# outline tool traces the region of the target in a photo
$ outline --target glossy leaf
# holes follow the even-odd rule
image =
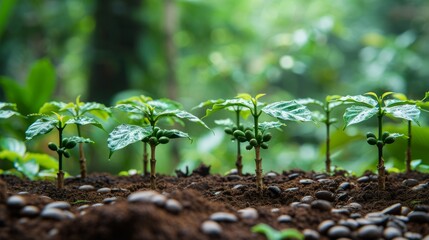
[[[269,122],[262,122],[257,125],[259,125],[259,129],[263,132],[265,132],[267,130],[272,129],[274,128],[279,129],[284,126],[286,126],[285,124],[278,121],[271,121]]]
[[[346,110],[343,117],[345,123],[345,127],[349,126],[353,124],[356,124],[371,118],[372,117],[377,114],[378,110],[378,108],[373,107],[359,106],[355,105],[346,109]]]
[[[26,151],[26,146],[24,142],[13,138],[0,138],[0,150],[6,150],[14,152],[23,157]]]
[[[292,121],[311,121],[311,113],[307,108],[307,107],[294,101],[282,101],[278,102],[275,102],[268,105],[262,108],[262,111],[271,116],[277,118],[277,119],[287,121],[285,120]]]
[[[145,128],[135,125],[121,124],[114,129],[109,135],[107,142],[108,142],[108,148],[110,149],[110,153],[109,158],[113,153],[115,151],[121,149],[131,144],[141,140],[146,137],[152,134],[152,127],[145,127]]]
[[[376,107],[378,104],[378,102],[372,98],[367,96],[361,95],[357,95],[355,96],[347,96],[341,97],[337,100],[348,103],[359,103],[364,105],[368,107]]]
[[[58,112],[63,108],[67,105],[66,104],[62,102],[52,101],[50,102],[44,103],[40,109],[39,108],[39,113],[44,114],[51,114],[53,112]]]
[[[306,105],[310,104],[314,104],[320,106],[320,107],[324,107],[324,103],[318,100],[311,98],[305,98],[301,99],[296,99],[295,102],[297,102],[299,104]]]
[[[235,126],[235,123],[230,119],[229,118],[225,119],[215,120],[214,122],[218,125],[229,127]]]
[[[166,117],[170,117],[188,120],[188,121],[195,122],[203,126],[208,129],[210,128],[202,121],[199,118],[188,112],[187,111],[175,109],[176,110],[168,110],[160,113],[157,116],[158,119]]]
[[[167,137],[172,139],[177,138],[187,138],[191,140],[191,139],[188,134],[179,130],[174,129],[170,129],[168,130],[164,130],[164,135],[167,136]]]
[[[26,140],[30,140],[34,137],[36,136],[45,134],[49,132],[54,128],[56,127],[59,122],[59,120],[51,117],[43,117],[39,119],[38,119],[32,124],[29,126],[25,133],[26,137]]]
[[[93,143],[95,142],[88,138],[85,138],[77,136],[71,136],[73,137],[64,138],[62,139],[67,139],[69,141],[75,141],[77,143]]]
[[[415,123],[419,124],[418,119],[420,115],[420,111],[418,107],[415,105],[405,104],[407,105],[397,105],[392,107],[388,107],[384,108],[385,113],[392,116],[396,118],[399,118],[415,122]]]
[[[101,129],[104,129],[102,125],[95,119],[91,117],[83,116],[79,116],[81,117],[77,117],[67,120],[66,124],[70,124],[85,125],[92,125],[97,127]]]

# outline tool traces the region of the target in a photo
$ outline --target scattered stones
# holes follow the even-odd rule
[[[327,235],[331,238],[335,239],[342,238],[346,238],[350,236],[351,234],[351,233],[350,229],[344,226],[332,226],[328,231]]]
[[[304,237],[305,240],[318,240],[320,239],[320,235],[317,231],[310,229],[304,229],[302,233],[303,233]]]
[[[350,211],[348,209],[342,208],[338,208],[340,209],[331,209],[331,213],[336,214],[342,214],[348,216],[350,215]]]
[[[99,189],[96,191],[99,193],[107,193],[111,192],[111,189],[107,187],[104,187]]]
[[[326,220],[322,222],[318,225],[318,231],[323,234],[327,233],[327,232],[331,227],[335,226],[335,222],[332,220]]]
[[[277,220],[279,223],[288,223],[292,221],[292,217],[288,215],[282,215],[278,217]]]
[[[168,199],[165,203],[165,209],[170,212],[176,214],[182,211],[183,207],[181,203],[174,199]]]
[[[315,181],[311,179],[303,179],[299,180],[299,183],[304,185],[308,185],[314,183]]]
[[[225,212],[215,212],[217,213],[213,213],[210,217],[210,220],[218,222],[236,222],[238,220],[236,216],[233,214]]]
[[[419,184],[419,181],[415,179],[407,179],[403,181],[402,184],[404,186],[409,187],[413,187]]]
[[[381,211],[384,214],[397,215],[401,214],[401,207],[402,207],[401,203],[398,203],[394,204],[388,207]]]
[[[382,235],[382,228],[374,225],[368,225],[361,227],[358,231],[358,237],[360,237],[362,239],[379,239]]]
[[[207,220],[203,222],[201,226],[201,230],[204,234],[211,235],[220,235],[222,232],[222,227],[216,222],[211,220]]]
[[[144,202],[149,203],[153,197],[153,196],[158,195],[159,195],[159,193],[155,191],[149,190],[147,191],[141,191],[135,192],[129,195],[127,199],[129,203],[130,202]]]
[[[57,220],[62,220],[66,218],[66,214],[60,209],[58,208],[46,208],[41,212],[40,216],[44,218],[47,218]]]
[[[280,195],[281,193],[281,189],[277,186],[269,186],[268,189],[269,193],[272,197],[276,197]]]
[[[68,202],[62,201],[54,201],[56,202],[52,202],[46,205],[45,205],[44,209],[48,209],[53,208],[64,210],[68,210],[72,207],[71,206]]]
[[[154,195],[151,199],[151,202],[158,206],[164,206],[167,200],[167,197],[166,196],[161,194],[156,194],[158,195]]]
[[[116,201],[117,201],[117,197],[111,197],[103,199],[102,203],[103,202],[105,204],[110,204]]]
[[[407,216],[410,222],[423,223],[429,223],[429,214],[424,212],[418,211],[411,211]]]
[[[370,181],[370,178],[367,176],[363,176],[357,179],[358,184],[359,183],[366,183]]]
[[[257,210],[254,208],[249,208],[251,207],[247,208],[246,208],[238,210],[238,213],[242,219],[257,219],[259,216]]]
[[[339,185],[338,190],[346,190],[350,189],[351,185],[349,182],[343,182]]]
[[[26,202],[24,197],[17,195],[13,195],[8,198],[6,204],[10,207],[16,208],[20,208],[24,206],[25,206]]]
[[[81,186],[77,189],[84,191],[91,191],[95,189],[95,187],[91,185],[83,185]]]
[[[316,209],[323,211],[329,211],[333,208],[332,207],[331,203],[325,200],[314,200],[311,204],[311,208]]]
[[[412,232],[406,232],[404,235],[404,237],[408,239],[409,240],[418,240],[422,239],[422,235],[418,233]]]
[[[20,214],[24,216],[31,217],[37,216],[39,214],[40,210],[36,206],[29,205],[25,206],[25,207],[21,209]]]
[[[400,237],[402,234],[400,230],[396,228],[392,227],[388,227],[384,229],[383,234],[384,238],[389,239],[389,240],[392,239],[396,237]]]
[[[356,220],[352,219],[341,219],[338,223],[338,224],[343,226],[348,227],[348,228],[353,230],[358,228],[359,227],[359,223]]]
[[[315,194],[316,198],[323,200],[325,200],[331,202],[335,200],[335,196],[332,192],[324,190],[320,190],[322,191],[317,191]]]
[[[301,203],[305,203],[310,204],[313,200],[314,202],[314,198],[311,196],[306,196],[302,197],[300,201]]]

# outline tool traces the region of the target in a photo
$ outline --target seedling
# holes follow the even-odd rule
[[[325,166],[326,172],[331,173],[331,167],[330,144],[330,126],[338,121],[336,118],[331,118],[331,111],[343,103],[335,100],[340,96],[327,96],[324,103],[318,100],[310,98],[301,99],[295,100],[299,103],[305,105],[313,104],[318,106],[323,109],[323,114],[318,113],[320,112],[315,112],[315,119],[319,122],[325,123],[326,128],[326,151],[325,153],[326,157],[325,162]]]
[[[394,92],[387,92],[379,96],[371,91],[363,95],[341,97],[338,100],[354,104],[350,107],[347,108],[344,114],[345,127],[365,121],[377,115],[378,129],[378,136],[371,132],[366,133],[367,143],[376,146],[378,149],[378,164],[377,168],[378,172],[378,181],[379,189],[384,190],[385,188],[385,171],[383,155],[383,147],[387,144],[392,144],[399,137],[403,134],[383,132],[383,118],[386,116],[403,119],[417,123],[420,111],[415,104],[411,104],[407,101],[402,101],[394,99],[386,99],[387,97],[392,95]]]
[[[303,105],[299,104],[295,101],[285,101],[275,102],[267,105],[257,100],[266,94],[259,94],[254,97],[248,94],[239,94],[236,98],[227,100],[213,105],[211,109],[208,110],[206,115],[222,109],[233,107],[240,107],[248,110],[253,118],[253,129],[244,131],[238,129],[233,132],[234,137],[241,142],[248,142],[246,149],[248,150],[255,149],[256,181],[257,187],[260,191],[264,189],[262,175],[262,159],[260,155],[260,149],[268,149],[268,143],[271,140],[272,136],[267,130],[274,128],[279,128],[285,124],[278,121],[272,122],[259,122],[259,118],[263,112],[282,121],[311,121],[311,112]]]
[[[268,240],[278,240],[289,239],[300,240],[304,240],[304,236],[302,233],[295,229],[284,229],[280,231],[277,230],[268,225],[263,223],[260,223],[252,227],[251,231],[255,233],[260,233],[264,235],[265,235]]]
[[[236,130],[246,131],[247,130],[252,130],[249,128],[245,128],[240,122],[241,115],[244,113],[248,113],[247,109],[244,109],[240,106],[234,106],[224,109],[235,112],[235,122],[230,119],[216,120],[215,123],[219,125],[225,126],[224,132],[231,136],[233,141],[236,141],[237,147],[237,151],[236,164],[237,174],[241,176],[243,174],[242,171],[243,168],[241,150],[241,142],[234,136],[233,132]],[[216,100],[209,100],[199,104],[196,108],[209,107],[213,107],[213,105],[222,103],[225,100],[221,99]],[[207,112],[206,116],[210,115],[210,108]]]
[[[180,138],[187,138],[191,139],[187,133],[174,129],[162,129],[158,126],[159,120],[169,120],[181,122],[182,119],[198,123],[207,128],[206,124],[198,118],[190,113],[180,109],[175,109],[172,107],[180,105],[168,99],[161,99],[157,100],[150,100],[141,104],[119,104],[114,107],[130,113],[136,113],[144,115],[150,126],[144,125],[140,126],[127,124],[122,124],[118,126],[109,134],[108,141],[108,146],[110,150],[109,159],[114,151],[121,149],[133,143],[140,141],[148,143],[150,147],[150,183],[151,189],[156,189],[156,177],[155,173],[156,161],[156,147],[160,144],[167,144],[171,139]]]
[[[84,142],[82,143],[94,142],[89,139],[83,138],[78,136],[74,136],[67,138],[63,138],[63,132],[67,125],[70,124],[75,123],[74,119],[72,119],[68,116],[58,114],[54,112],[55,116],[51,116],[39,114],[32,115],[41,117],[28,127],[25,133],[26,137],[26,140],[31,140],[36,136],[45,134],[49,133],[52,129],[56,128],[58,131],[58,144],[51,142],[48,143],[48,148],[53,151],[57,152],[58,156],[58,164],[59,164],[57,176],[57,187],[60,189],[64,187],[64,174],[62,164],[63,155],[65,158],[69,158],[70,156],[69,150],[75,147],[79,143]]]
[[[76,125],[78,137],[82,137],[81,130],[81,126],[86,125],[92,125],[101,129],[104,130],[102,125],[92,116],[95,116],[101,119],[106,120],[111,114],[109,109],[102,104],[94,102],[80,102],[80,96],[78,96],[74,102],[67,103],[54,101],[45,103],[39,111],[39,113],[43,114],[47,114],[51,112],[65,113],[71,116],[67,123],[68,124],[74,124]],[[83,142],[79,142],[79,152],[80,174],[81,178],[86,178],[87,174],[86,159],[83,147]]]

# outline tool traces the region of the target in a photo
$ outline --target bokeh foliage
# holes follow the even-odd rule
[[[108,0],[82,0],[66,1],[44,0],[16,1],[2,0],[0,7],[0,75],[24,85],[33,63],[42,58],[49,59],[55,69],[56,89],[50,100],[69,102],[81,94],[84,101],[96,101],[111,106],[118,100],[142,93],[155,98],[168,97],[181,102],[187,110],[208,99],[231,98],[240,92],[267,93],[266,103],[309,97],[321,100],[328,95],[356,95],[371,91],[380,93],[387,91],[401,92],[411,99],[421,99],[429,88],[429,37],[429,2],[422,0],[350,0],[314,1],[238,0],[134,0],[130,1]],[[323,170],[323,151],[324,127],[315,125],[291,123],[284,131],[276,134],[264,161],[264,170],[299,168]],[[180,168],[188,164],[191,168],[201,162],[211,165],[214,172],[224,172],[234,167],[234,147],[212,121],[226,116],[206,117],[205,122],[214,128],[215,134],[202,132],[198,129],[186,129],[195,140],[193,144],[180,143]],[[359,173],[368,168],[374,169],[376,155],[364,142],[364,133],[374,127],[376,122],[342,131],[343,124],[340,120],[332,129],[333,165]],[[128,168],[140,169],[140,147],[117,155],[115,160],[108,161],[107,134],[87,128],[87,133],[96,143],[96,148],[90,148],[89,171],[107,171],[115,173]],[[414,158],[429,164],[429,157],[424,152],[428,131],[427,114],[422,113],[421,126],[415,126]],[[387,164],[403,169],[405,139],[403,144],[399,141],[386,149]],[[9,135],[19,138],[19,132],[11,133],[10,129],[26,129],[23,123],[0,123]],[[118,115],[104,125],[107,132],[128,120],[123,116]],[[406,133],[405,122],[390,121],[388,130]],[[160,172],[169,173],[177,167],[175,162],[159,161]],[[244,152],[244,171],[253,172],[252,153]],[[160,159],[167,159],[178,147],[165,147]],[[77,163],[69,161],[65,167],[78,173]],[[2,86],[0,93],[0,101],[10,101]],[[43,151],[42,144],[28,146],[33,151]],[[333,114],[340,119],[344,109],[338,109]],[[194,111],[195,115],[202,116],[204,112]]]

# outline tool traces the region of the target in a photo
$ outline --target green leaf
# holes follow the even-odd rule
[[[42,114],[50,114],[53,112],[58,112],[67,105],[63,102],[52,101],[50,102],[44,103],[41,108],[40,108],[38,112]]]
[[[32,180],[35,179],[40,168],[38,163],[33,159],[30,160],[25,162],[17,161],[14,163],[14,167],[20,172],[22,173],[30,179]]]
[[[182,105],[179,103],[170,99],[162,98],[163,99],[159,99],[148,101],[147,104],[159,111],[171,110],[178,109],[182,108]]]
[[[41,59],[33,64],[30,70],[30,73],[27,79],[26,87],[27,99],[28,100],[27,104],[30,104],[37,109],[41,107],[44,103],[50,99],[54,91],[55,87],[55,74],[54,67],[48,59]]]
[[[279,129],[284,126],[285,126],[285,124],[278,121],[272,121],[268,122],[262,122],[258,124],[259,126],[258,125],[259,130],[262,130],[260,131],[265,132],[267,130],[275,128]]]
[[[345,123],[345,127],[350,126],[350,125],[359,123],[368,119],[372,117],[377,114],[378,110],[379,109],[374,107],[358,106],[354,105],[346,109],[345,114],[344,112],[343,118]]]
[[[123,148],[131,144],[141,140],[146,137],[152,134],[152,127],[146,127],[144,128],[139,126],[133,125],[123,124],[118,126],[110,133],[107,141],[108,143],[108,148],[110,149],[110,153],[109,158],[113,153],[115,151]]]
[[[203,126],[208,129],[210,129],[204,122],[197,117],[186,111],[182,110],[174,109],[176,110],[168,110],[161,113],[157,116],[158,119],[166,117],[170,117],[188,120],[188,121],[195,122]]]
[[[253,105],[251,101],[249,101],[239,98],[235,98],[237,99],[232,99],[224,100],[223,102],[214,104],[211,109],[207,109],[206,111],[206,115],[203,117],[206,117],[217,111],[224,109],[230,110],[240,108],[244,108],[249,110],[253,109]]]
[[[15,111],[11,110],[0,110],[0,118],[5,118],[3,119],[9,118],[15,115],[17,116],[21,116],[21,114]]]
[[[277,231],[277,230],[268,225],[263,223],[259,223],[251,228],[252,232],[264,234],[267,238],[268,240],[272,240],[293,239],[302,240],[304,239],[304,235],[297,230],[295,229],[285,229],[281,231]]]
[[[51,131],[52,129],[56,127],[60,120],[49,117],[42,117],[29,126],[25,133],[26,137],[26,140],[30,140],[34,137],[36,136],[45,134]]]
[[[16,152],[8,150],[4,150],[0,151],[0,159],[3,160],[7,160],[12,163],[13,163],[22,159],[22,155],[21,155]]]
[[[319,106],[323,108],[324,107],[324,103],[318,100],[311,98],[305,98],[301,99],[296,99],[295,102],[297,102],[299,104],[306,105],[310,104],[314,104]]]
[[[79,107],[82,115],[88,112],[89,113],[101,119],[105,120],[109,118],[111,114],[111,112],[109,108],[108,108],[103,104],[98,103],[94,102],[88,102]]]
[[[141,106],[129,104],[120,104],[115,106],[114,107],[114,108],[124,112],[136,114],[144,114],[146,110],[146,108],[145,106]]]
[[[170,129],[168,130],[164,130],[164,135],[167,136],[167,137],[172,139],[177,138],[188,138],[190,141],[191,139],[187,133],[174,129]]]
[[[34,160],[40,167],[47,169],[53,169],[57,170],[58,168],[58,161],[54,158],[47,154],[33,153],[26,153],[24,157],[24,160],[25,162]]]
[[[271,116],[276,118],[280,120],[299,121],[311,121],[311,113],[307,108],[307,107],[294,101],[281,101],[279,102],[275,102],[268,105],[262,108],[262,111]]]
[[[65,138],[63,139],[68,139],[68,141],[75,141],[77,143],[93,143],[95,142],[88,138],[85,138],[77,136],[73,136],[71,137]]]
[[[357,95],[355,96],[344,96],[339,98],[338,100],[347,103],[358,103],[368,107],[376,107],[378,104],[379,103],[375,100],[373,98],[362,95]]]
[[[215,122],[215,124],[222,126],[231,127],[235,126],[235,124],[231,119],[227,118],[228,119],[222,119],[213,121]]]
[[[417,124],[419,124],[418,119],[420,115],[420,109],[415,105],[405,104],[407,105],[398,105],[391,107],[385,107],[384,109],[387,115],[390,115],[396,118],[399,118],[415,122]]]
[[[219,104],[225,101],[224,99],[218,99],[214,100],[209,100],[202,102],[198,105],[191,109],[193,109],[193,110],[198,108],[209,107],[213,106],[215,104]]]
[[[26,146],[24,142],[13,138],[0,138],[0,150],[6,150],[11,151],[18,154],[20,156],[24,156],[24,155],[26,151]]]
[[[83,116],[79,116],[81,117],[76,117],[68,120],[67,119],[66,124],[70,124],[85,125],[92,125],[97,127],[101,129],[104,129],[102,125],[95,119],[91,117]]]

